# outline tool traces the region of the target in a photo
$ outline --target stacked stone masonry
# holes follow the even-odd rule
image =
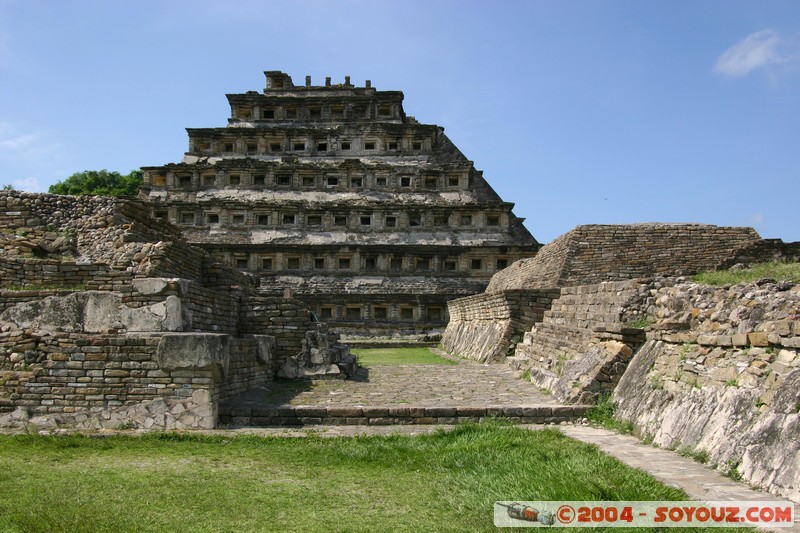
[[[586,402],[612,393],[618,418],[631,422],[637,435],[662,447],[686,449],[709,458],[709,463],[724,471],[741,475],[747,482],[796,501],[800,500],[800,377],[800,286],[772,280],[719,288],[688,282],[683,278],[657,278],[563,288],[551,311],[545,312],[542,322],[533,326],[508,362],[520,370],[528,370],[533,384],[549,390],[558,401]]]
[[[3,191],[0,195],[0,271],[11,274],[4,276],[0,298],[0,414],[0,425],[174,428],[215,427],[218,401],[265,384],[277,374],[281,365],[291,359],[316,370],[311,358],[323,356],[326,371],[342,376],[352,371],[352,357],[323,324],[312,322],[308,307],[291,298],[261,296],[256,289],[259,280],[215,261],[211,255],[184,242],[179,231],[168,223],[151,219],[149,207],[140,202],[98,197],[71,197]]]
[[[800,286],[770,281],[717,288],[676,280],[663,280],[643,286],[639,306],[652,323],[647,329],[647,342],[637,351],[614,393],[618,417],[633,423],[636,433],[659,446],[693,450],[708,457],[709,463],[724,472],[734,472],[749,483],[798,502],[800,496]]]
[[[632,422],[635,433],[663,447],[684,448],[709,457],[711,465],[779,495],[800,501],[800,359],[797,353],[800,346],[800,291],[793,283],[764,280],[754,284],[717,288],[688,282],[683,277],[665,277],[745,263],[775,260],[797,260],[797,243],[760,239],[752,229],[691,225],[648,224],[629,226],[581,226],[545,246],[536,257],[518,262],[494,276],[484,295],[449,302],[452,317],[441,343],[453,353],[463,353],[479,359],[493,354],[492,347],[479,345],[472,352],[468,340],[496,335],[492,320],[499,316],[504,323],[513,321],[495,302],[502,302],[506,294],[552,288],[558,296],[526,333],[507,362],[562,402],[588,402],[612,393],[619,418]]]
[[[535,257],[518,262],[492,278],[486,292],[495,292],[508,289],[549,288],[631,279],[656,275],[686,275],[730,265],[736,262],[796,257],[796,248],[779,240],[764,240],[751,228],[724,227],[696,224],[637,224],[633,225],[587,225],[579,226],[545,246]]]
[[[226,128],[189,128],[189,149],[180,163],[145,168],[145,184],[140,195],[152,203],[153,216],[177,224],[186,239],[238,270],[259,275],[263,293],[274,296],[289,288],[323,320],[353,336],[425,333],[447,325],[447,300],[483,291],[492,273],[536,252],[539,246],[512,211],[513,204],[503,201],[438,126],[421,124],[404,113],[402,92],[341,84],[295,86],[288,74],[268,70],[265,91],[226,95],[232,111]]]
[[[450,320],[442,340],[442,346],[446,351],[483,362],[495,362],[504,360],[519,339],[520,335],[534,324],[541,321],[543,315],[550,306],[551,302],[559,296],[559,289],[520,291],[519,290],[470,296],[448,302]]]
[[[562,288],[560,296],[544,314],[542,321],[534,325],[518,345],[509,363],[516,368],[530,371],[530,380],[541,388],[550,390],[559,401],[589,403],[612,391],[624,372],[632,353],[644,340],[640,330],[626,327],[625,307],[639,294],[637,281],[626,281]]]
[[[585,415],[586,406],[503,406],[481,407],[475,406],[453,407],[424,407],[362,406],[342,407],[294,406],[278,407],[266,406],[262,408],[242,407],[234,409],[232,413],[220,416],[224,422],[239,426],[283,426],[320,425],[409,425],[454,424],[466,422],[479,422],[491,418],[500,418],[517,423],[534,424],[557,424],[574,420]]]

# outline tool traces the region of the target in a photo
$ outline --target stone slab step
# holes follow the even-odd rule
[[[430,407],[332,406],[328,407],[310,406],[239,406],[222,404],[219,409],[219,424],[225,426],[248,427],[269,427],[335,425],[371,425],[454,424],[467,421],[478,422],[491,417],[501,418],[517,423],[545,424],[572,421],[583,417],[589,405],[538,405],[516,406],[450,406]]]

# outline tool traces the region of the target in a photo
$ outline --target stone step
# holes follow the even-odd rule
[[[435,407],[393,406],[337,406],[333,407],[268,405],[258,407],[227,405],[223,403],[219,408],[219,424],[223,426],[248,427],[269,427],[335,425],[367,425],[454,424],[467,421],[476,422],[495,417],[518,423],[546,424],[572,421],[583,417],[589,405],[531,405],[509,406],[439,406]]]
[[[565,307],[612,307],[622,305],[627,301],[628,297],[611,297],[604,295],[603,297],[597,298],[593,298],[570,296],[563,296],[553,302],[552,307],[564,308]]]
[[[546,324],[537,324],[533,331],[525,333],[523,342],[518,344],[515,351],[515,356],[521,356],[536,359],[566,352],[571,357],[584,351],[593,338],[593,331],[590,329],[576,328]]]
[[[620,313],[615,310],[604,312],[597,310],[586,311],[580,310],[548,310],[543,317],[543,322],[548,323],[554,323],[560,320],[568,320],[566,321],[577,320],[601,323],[611,323],[620,322]]]
[[[6,399],[0,398],[0,413],[8,413],[14,411],[15,405],[13,401]]]
[[[525,333],[525,337],[532,337],[536,335],[541,335],[559,338],[581,340],[589,339],[592,337],[593,329],[589,328],[575,327],[571,325],[566,325],[543,323],[539,323],[534,326],[531,331]]]

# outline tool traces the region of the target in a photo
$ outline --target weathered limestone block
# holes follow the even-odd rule
[[[276,343],[274,336],[262,335],[251,335],[256,341],[256,359],[263,364],[267,364],[271,363],[274,357],[274,351]]]
[[[10,413],[0,414],[0,428],[24,427],[30,419],[30,415],[26,409],[22,407],[19,407]]]
[[[600,395],[610,393],[618,379],[622,376],[633,353],[629,345],[616,341],[607,341],[591,346],[587,346],[587,350],[574,359],[564,361],[555,368],[549,369],[534,366],[530,368],[531,380],[537,387],[550,390],[558,401],[568,403],[593,403]]]
[[[121,324],[122,314],[122,310],[121,295],[109,292],[102,292],[90,291],[83,294],[69,295],[83,304],[82,314],[81,318],[82,326],[81,330],[87,333],[104,333],[113,328],[114,324]]]
[[[745,450],[738,470],[750,483],[774,491],[787,497],[796,502],[800,501],[800,443],[800,398],[797,393],[800,389],[800,369],[796,369],[787,375],[782,386],[777,391],[768,410],[761,416],[742,441]]]
[[[109,331],[123,329],[134,332],[161,331],[181,331],[191,327],[190,318],[183,308],[180,298],[174,295],[168,296],[164,301],[137,308],[131,308],[122,303],[122,296],[118,293],[103,291],[85,291],[64,296],[51,296],[40,300],[18,304],[8,309],[0,315],[0,323],[10,323],[21,329],[94,333],[105,333]]]
[[[681,347],[660,341],[650,340],[636,353],[614,392],[617,417],[633,422],[637,434],[651,438],[653,443],[666,448],[688,448],[707,453],[711,464],[724,471],[736,468],[745,480],[777,494],[800,502],[800,399],[797,392],[800,388],[800,368],[786,366],[784,377],[775,371],[766,378],[745,380],[744,376],[753,376],[742,370],[737,381],[703,385],[698,381],[699,373],[688,374],[688,359],[677,365],[673,360],[679,355],[683,359],[687,353],[681,354]],[[769,407],[763,404],[764,397],[770,401]],[[760,357],[757,352],[749,357]],[[748,368],[746,363],[739,368]]]
[[[442,338],[442,346],[446,351],[462,357],[476,360],[483,363],[490,362],[500,362],[505,359],[508,348],[508,342],[504,342],[505,338],[509,332],[509,320],[477,320],[461,322],[450,321]]]
[[[191,324],[183,309],[181,298],[171,295],[166,297],[165,301],[139,308],[130,308],[124,305],[121,309],[121,321],[125,329],[132,332],[163,331],[183,331],[190,328]]]
[[[9,323],[23,329],[61,331],[81,331],[83,319],[82,315],[83,301],[74,294],[63,297],[51,296],[38,301],[22,303],[9,308],[0,315],[0,323]]]
[[[188,280],[177,278],[138,278],[131,281],[131,284],[134,291],[144,295],[156,295],[161,294],[167,290],[177,290],[179,297],[188,293]]]
[[[223,379],[227,378],[230,355],[228,343],[229,339],[227,334],[205,333],[170,333],[162,336],[159,342],[157,350],[157,358],[159,367],[165,370],[213,370],[216,379]]]

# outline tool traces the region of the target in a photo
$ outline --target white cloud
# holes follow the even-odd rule
[[[763,223],[765,220],[765,216],[761,213],[756,213],[752,215],[751,215],[748,221],[749,224],[751,224],[755,225]]]
[[[718,58],[713,69],[717,74],[733,77],[743,77],[759,69],[767,70],[770,75],[774,75],[778,69],[793,66],[800,64],[800,43],[797,39],[789,40],[782,38],[774,30],[766,29],[751,34],[729,48]]]
[[[774,31],[767,29],[751,34],[725,51],[718,59],[714,67],[714,71],[727,76],[738,77],[744,76],[757,69],[781,62],[778,49],[781,43],[781,39]]]

